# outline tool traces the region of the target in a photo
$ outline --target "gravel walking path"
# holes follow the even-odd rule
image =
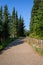
[[[8,45],[5,49],[0,55],[0,65],[43,65],[43,58],[33,51],[32,47],[23,40],[25,39],[19,39],[15,41],[14,41]]]

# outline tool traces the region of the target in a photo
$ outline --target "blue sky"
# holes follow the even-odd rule
[[[24,19],[25,27],[28,31],[29,28],[30,20],[32,7],[33,5],[33,0],[0,0],[0,6],[5,7],[3,6],[7,4],[8,6],[9,12],[11,13],[13,9],[14,6],[17,11],[19,16],[21,15]]]

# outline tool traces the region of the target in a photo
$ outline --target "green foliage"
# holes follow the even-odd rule
[[[38,52],[42,57],[43,55],[43,49],[39,48],[38,48],[35,46],[34,48],[36,52]]]
[[[7,40],[0,43],[0,51],[4,49],[9,43],[16,39],[17,38],[8,38]]]
[[[12,25],[11,32],[11,36],[12,38],[16,37],[16,25],[15,14],[15,9],[13,9],[12,14]]]
[[[2,13],[2,7],[0,7],[0,42],[1,42],[3,30],[3,25],[2,18],[3,20]]]
[[[29,36],[30,32],[29,30],[25,30],[24,34],[26,35],[24,36]]]
[[[9,30],[8,22],[9,24],[8,13],[8,9],[7,5],[5,5],[4,10],[4,28],[3,26],[4,33],[3,31],[5,39],[5,40],[9,37],[9,33],[8,28]]]
[[[4,11],[3,11],[1,6],[0,8],[0,50],[4,48],[6,45],[7,47],[7,45],[13,37],[13,39],[14,39],[21,36],[24,36],[24,21],[22,17],[18,18],[18,14],[16,10],[15,12],[15,7],[13,10],[11,15],[8,11],[8,9],[7,5],[4,6]]]
[[[18,33],[19,35],[18,30],[18,14],[16,10],[16,17],[15,15],[16,25],[16,35],[18,38]]]
[[[21,15],[18,22],[18,32],[19,36],[24,36],[24,21],[22,17],[21,19]]]
[[[43,1],[41,0],[37,1],[39,0],[34,0],[34,3],[31,16],[30,29],[30,33],[31,37],[35,37],[42,38],[43,36]]]

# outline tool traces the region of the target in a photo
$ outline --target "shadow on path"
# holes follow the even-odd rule
[[[21,39],[18,39],[8,44],[8,46],[4,48],[5,49],[1,51],[0,54],[0,55],[6,50],[10,49],[11,47],[19,45],[24,43],[24,38],[19,38]]]

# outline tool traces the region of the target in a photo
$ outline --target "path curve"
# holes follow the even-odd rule
[[[8,45],[2,53],[1,55],[0,53],[0,65],[43,65],[43,58],[33,51],[32,47],[23,40],[25,39],[16,39],[18,40],[14,41]]]

